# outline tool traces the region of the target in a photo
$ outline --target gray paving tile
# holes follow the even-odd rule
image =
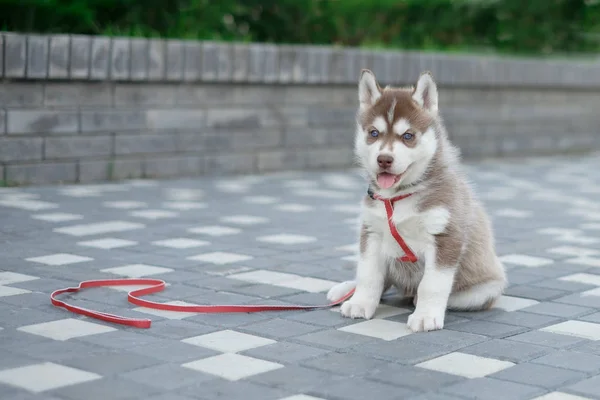
[[[416,391],[432,391],[445,386],[465,380],[466,378],[459,376],[440,372],[417,367],[394,364],[390,364],[381,370],[370,370],[366,376],[370,379],[387,383],[392,385],[410,388]]]
[[[534,386],[511,382],[503,381],[486,377],[471,379],[441,389],[444,393],[448,393],[468,399],[487,400],[497,400],[500,392],[502,397],[513,400],[525,400],[530,399],[545,393],[544,389]]]
[[[332,352],[300,363],[300,365],[314,369],[330,372],[335,374],[346,375],[357,377],[373,373],[375,374],[383,372],[394,365],[385,361],[379,360],[362,355],[343,353],[336,353]]]
[[[507,312],[486,318],[487,321],[495,322],[505,324],[537,329],[557,323],[564,321],[564,318],[550,316],[541,314],[536,314],[517,311]]]
[[[222,379],[219,379],[206,382],[202,382],[189,386],[177,391],[177,394],[183,395],[195,399],[207,400],[222,399],[235,399],[278,400],[296,393],[287,388],[283,389],[275,388],[270,387],[245,381],[236,381],[232,382]],[[170,396],[166,399],[170,400]]]
[[[297,363],[303,360],[314,358],[330,352],[330,350],[323,349],[295,343],[283,342],[279,342],[240,352],[241,354],[261,359],[285,364],[292,363]]]
[[[117,377],[110,377],[53,390],[48,393],[72,400],[88,399],[92,400],[96,399],[101,400],[108,398],[118,400],[139,398],[158,393],[160,389],[142,384],[121,379]]]
[[[449,348],[442,345],[430,343],[425,343],[408,340],[397,340],[383,343],[381,341],[368,343],[354,347],[348,350],[354,352],[386,360],[397,363],[413,365],[451,352]]]
[[[242,327],[239,329],[242,331],[253,334],[257,334],[260,336],[276,339],[298,336],[317,331],[322,330],[322,327],[279,318],[273,318],[273,319],[249,324]]]
[[[215,351],[201,347],[192,345],[178,341],[166,340],[146,344],[127,348],[130,352],[141,355],[147,355],[165,362],[176,363],[184,363],[190,361],[213,356],[220,354]]]
[[[508,340],[545,346],[556,348],[566,348],[587,342],[587,340],[572,336],[562,335],[541,331],[531,331],[513,336],[507,338]]]
[[[518,285],[509,287],[505,292],[506,295],[537,300],[542,301],[553,300],[566,295],[566,294],[570,293],[564,290],[560,290],[548,288],[538,287],[531,285]]]
[[[215,378],[213,376],[182,367],[178,364],[160,364],[162,365],[152,366],[121,374],[121,378],[140,384],[150,386],[157,389],[171,391],[179,389],[202,382],[207,382]]]
[[[541,364],[588,373],[596,373],[600,372],[600,355],[581,353],[583,352],[569,351],[557,351],[535,359],[530,362],[534,363]]]
[[[417,393],[410,389],[394,386],[379,382],[363,380],[355,380],[353,379],[342,382],[331,383],[312,390],[310,393],[314,393],[318,397],[322,397],[327,399],[342,400],[362,400],[368,397],[372,396],[376,393],[377,398],[383,400],[402,399]]]
[[[531,313],[567,318],[575,318],[593,313],[594,309],[586,307],[582,307],[575,305],[564,304],[553,302],[547,302],[541,303],[522,309],[521,311]]]
[[[594,399],[600,398],[600,376],[595,376],[581,381],[573,384],[565,388],[567,392],[582,396],[587,397]]]
[[[73,340],[114,349],[128,349],[132,347],[159,342],[161,339],[140,332],[126,331],[118,330],[97,335],[86,336],[73,339]]]
[[[530,360],[548,353],[552,351],[551,348],[534,344],[524,343],[503,339],[492,339],[492,340],[476,344],[472,346],[462,348],[460,351],[464,353],[518,363]]]
[[[328,387],[334,385],[338,382],[348,382],[348,378],[338,374],[324,373],[321,371],[304,367],[291,365],[286,367],[252,376],[246,380],[268,386],[273,388],[280,389],[297,393],[309,393],[321,387],[326,386]]]
[[[328,331],[323,331],[311,333],[295,337],[292,341],[296,342],[331,349],[342,349],[358,345],[364,346],[368,344],[376,342],[376,340],[372,338],[341,331],[333,330],[326,330]]]
[[[454,330],[492,337],[501,338],[510,336],[527,331],[527,328],[487,321],[470,321],[468,322],[460,323],[452,325],[449,329]]]
[[[104,377],[115,375],[116,377],[122,373],[160,364],[163,362],[161,360],[145,355],[136,354],[132,352],[119,350],[96,354],[83,354],[70,358],[61,359],[60,363],[63,365],[96,373]]]
[[[570,383],[578,381],[586,377],[585,373],[545,365],[528,363],[519,364],[488,376],[488,377],[503,380],[554,389]]]

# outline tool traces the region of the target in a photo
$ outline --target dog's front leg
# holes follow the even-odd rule
[[[445,315],[448,299],[452,289],[456,268],[455,266],[438,265],[436,261],[436,248],[432,245],[430,249],[425,252],[424,262],[424,273],[417,290],[417,298],[415,312],[408,317],[407,324],[410,329],[415,332],[438,330],[443,328]]]
[[[341,305],[341,314],[346,317],[371,319],[376,311],[385,288],[385,280],[387,273],[387,265],[379,250],[379,243],[376,239],[374,234],[370,234],[366,239],[366,244],[360,253],[356,274],[356,287],[354,295]]]

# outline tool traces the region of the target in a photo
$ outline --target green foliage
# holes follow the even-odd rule
[[[517,53],[542,54],[598,51],[600,47],[600,0],[0,0],[0,25],[4,30],[26,32],[94,34],[212,40],[380,47],[392,48],[461,50],[472,49]]]

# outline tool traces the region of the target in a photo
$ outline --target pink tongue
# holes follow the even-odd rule
[[[391,174],[385,173],[378,175],[377,180],[378,185],[382,188],[385,189],[390,188],[395,182],[395,176]]]

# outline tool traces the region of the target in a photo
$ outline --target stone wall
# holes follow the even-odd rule
[[[600,148],[600,64],[583,61],[549,61],[411,52],[384,52],[309,46],[285,46],[168,40],[154,40],[64,35],[43,36],[3,33],[0,38],[0,181],[4,184],[33,184],[63,182],[86,182],[145,177],[157,178],[209,174],[251,173],[295,169],[351,167],[353,131],[357,97],[356,85],[361,67],[371,68],[383,84],[413,84],[422,70],[431,70],[439,85],[441,111],[454,142],[462,149],[465,158],[575,151]]]

